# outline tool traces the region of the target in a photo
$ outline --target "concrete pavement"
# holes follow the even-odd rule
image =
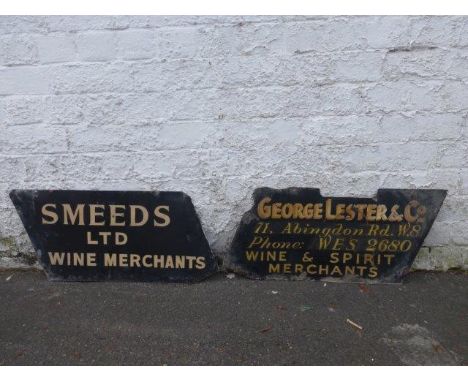
[[[219,275],[199,284],[125,283],[72,283],[48,282],[41,271],[0,271],[0,365],[312,365],[466,365],[468,357],[468,276],[462,273],[412,273],[400,285],[369,285],[328,283],[312,281],[254,281],[236,277],[232,279]]]

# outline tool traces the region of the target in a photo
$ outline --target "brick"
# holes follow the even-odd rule
[[[382,75],[382,67],[384,56],[381,52],[352,52],[350,53],[329,55],[329,57],[324,57],[325,60],[330,63],[331,69],[330,77],[335,80],[340,81],[377,81],[381,79]]]
[[[355,172],[368,171],[384,171],[419,170],[436,168],[440,167],[441,155],[440,151],[441,149],[437,143],[420,143],[416,141],[415,143],[395,144],[385,144],[367,145],[363,144],[354,146],[332,147],[326,147],[329,156],[334,158],[335,165],[343,171]]]
[[[44,16],[43,21],[49,32],[73,32],[89,31],[112,30],[121,30],[129,27],[129,16],[82,16],[78,17],[74,16]]]
[[[468,167],[464,166],[462,166],[461,176],[460,180],[461,188],[461,194],[464,195],[468,195]]]
[[[389,52],[386,56],[384,67],[384,75],[389,79],[397,79],[403,77],[416,77],[454,79],[465,79],[468,68],[467,59],[468,52],[460,49],[413,49]]]
[[[383,172],[382,175],[381,187],[392,188],[425,188],[444,189],[448,190],[448,196],[451,197],[459,195],[458,187],[462,170],[458,169],[440,169],[437,168],[429,170],[417,170],[413,169],[409,170],[396,170],[392,172]]]
[[[77,48],[78,58],[84,61],[106,61],[115,59],[117,55],[115,32],[109,31],[88,32],[77,33],[75,39]]]
[[[366,95],[366,99],[372,109],[384,111],[412,111],[416,110],[423,111],[446,111],[459,110],[450,107],[446,108],[444,99],[440,90],[443,88],[444,83],[440,81],[414,81],[398,80],[398,81],[378,83],[377,85],[369,86]]]
[[[20,219],[14,207],[12,206],[8,208],[0,208],[0,237],[5,238],[12,238],[16,239],[20,237],[19,236],[24,234],[24,229]],[[23,245],[20,249],[31,253],[31,245],[29,242],[28,245]],[[7,258],[11,255],[15,255],[15,253],[8,252],[8,257],[6,255],[5,257],[0,255],[0,259]]]
[[[209,148],[215,143],[220,143],[222,139],[222,131],[219,125],[215,123],[197,122],[160,122],[149,125],[146,125],[130,128],[126,125],[78,125],[69,128],[69,138],[70,149],[75,152],[92,152],[115,151],[124,150],[128,152],[153,151],[189,148]]]
[[[461,111],[468,111],[468,104],[466,101],[468,94],[468,83],[464,81],[445,81],[443,87],[441,88],[442,102],[445,108],[445,110],[454,112]]]
[[[15,65],[32,64],[38,61],[37,47],[34,42],[31,36],[27,34],[8,34],[4,35],[0,35],[0,65]]]
[[[409,36],[410,24],[410,20],[408,17],[400,16],[387,16],[383,17],[376,17],[368,19],[366,17],[364,22],[363,31],[364,37],[367,43],[367,47],[378,49],[392,49],[396,47],[405,46],[409,45],[412,42]]]
[[[0,116],[2,124],[9,125],[24,125],[38,123],[42,122],[44,119],[44,96],[19,96],[17,97],[6,97],[0,98]]]
[[[50,94],[53,69],[52,68],[33,66],[15,66],[17,67],[12,67],[0,69],[0,95],[43,95]]]
[[[180,59],[182,60],[168,60],[162,62],[158,61],[131,63],[130,68],[131,73],[134,83],[134,87],[140,92],[156,92],[162,89],[166,91],[170,90],[191,89],[196,89],[212,87],[218,87],[222,84],[222,80],[216,64],[212,61],[203,59],[191,60]]]
[[[409,31],[409,35],[413,44],[415,45],[445,47],[458,45],[460,39],[460,35],[462,24],[466,23],[466,18],[461,17],[439,16],[422,16],[411,19],[411,26]]]
[[[67,149],[67,136],[65,128],[61,126],[45,126],[41,124],[36,124],[25,126],[10,126],[3,128],[0,137],[0,155],[9,153],[14,154],[24,154],[47,153],[65,152]]]
[[[303,135],[305,136],[307,144],[311,147],[315,146],[330,145],[348,145],[352,143],[367,142],[380,142],[380,126],[378,117],[369,115],[346,115],[342,116],[330,116],[312,117],[300,122],[303,127]]]
[[[2,154],[0,157],[1,163],[2,161],[2,166],[0,166],[0,181],[7,183],[13,182],[15,178],[25,179],[26,173],[26,168],[24,162],[24,158],[15,156],[6,156]]]
[[[63,96],[49,96],[44,98],[42,102],[43,106],[44,121],[54,125],[67,125],[80,123],[83,119],[83,111],[85,100],[83,97],[72,95],[67,95]]]
[[[122,59],[133,60],[153,58],[158,56],[156,36],[156,32],[152,30],[126,30],[116,34],[117,56]]]
[[[11,188],[183,190],[191,195],[214,253],[225,257],[242,213],[251,207],[251,192],[258,186],[282,187],[297,186],[319,187],[324,196],[374,196],[378,188],[447,188],[448,196],[425,243],[436,255],[426,254],[416,266],[425,269],[445,269],[466,264],[466,257],[459,255],[468,248],[466,229],[468,187],[467,78],[468,18],[457,16],[149,16],[0,16],[0,212],[0,235],[12,239],[13,247],[0,250],[0,263],[16,266],[26,263],[18,254],[33,251],[7,194]]]
[[[468,261],[467,248],[462,246],[457,247],[452,246],[448,247],[423,247],[420,249],[413,265],[413,269],[420,270],[426,270],[430,269],[440,271],[446,271],[450,269],[468,269]]]
[[[449,196],[445,200],[437,218],[438,222],[457,223],[463,225],[464,220],[468,213],[468,196]],[[466,236],[468,237],[468,233]]]
[[[76,61],[77,57],[77,52],[73,35],[67,34],[53,33],[55,34],[39,35],[34,37],[37,45],[39,63],[55,63]]]
[[[66,64],[53,67],[53,75],[51,79],[51,92],[55,94],[83,94],[106,93],[117,93],[130,92],[135,90],[131,68],[125,63],[119,62],[117,63],[92,63]]]
[[[464,17],[465,18],[461,18],[460,22],[459,41],[457,42],[457,46],[468,47],[468,18]]]
[[[459,114],[434,114],[428,113],[424,114],[416,113],[398,113],[400,114],[387,115],[383,116],[381,126],[378,131],[378,139],[389,142],[394,141],[418,141],[416,140],[431,141],[438,140],[442,141],[450,139],[455,140],[461,137],[464,127],[465,120],[463,116]]]
[[[10,34],[31,33],[43,33],[47,31],[45,20],[45,16],[8,16],[2,15],[0,18],[0,35]]]

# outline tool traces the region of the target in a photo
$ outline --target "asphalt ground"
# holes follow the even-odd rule
[[[403,284],[389,285],[346,284],[315,281],[257,281],[220,275],[196,284],[142,283],[117,282],[87,283],[49,282],[41,271],[6,271],[0,272],[0,365],[467,365],[468,356],[468,276],[460,272],[438,273],[416,272],[407,276]]]

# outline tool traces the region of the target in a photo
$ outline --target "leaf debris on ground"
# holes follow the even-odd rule
[[[272,327],[272,325],[270,325],[264,328],[259,331],[261,333],[266,333],[270,331],[271,331]]]
[[[360,325],[356,323],[348,318],[347,318],[346,322],[353,326],[354,327],[360,330],[363,330],[363,327]]]

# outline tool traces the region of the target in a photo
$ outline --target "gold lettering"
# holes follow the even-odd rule
[[[377,205],[375,204],[369,204],[367,207],[366,220],[369,221],[375,221],[376,219]]]
[[[119,266],[122,267],[128,267],[128,255],[126,254],[119,254]]]
[[[326,201],[325,212],[325,219],[328,220],[336,220],[336,216],[332,214],[332,201],[331,199],[327,199]]]
[[[419,206],[419,202],[416,200],[412,200],[406,205],[405,210],[403,214],[405,218],[405,220],[409,223],[413,223],[417,221],[418,220],[418,216],[417,212],[414,216],[412,213],[413,208],[417,208]]]
[[[134,267],[134,266],[138,267],[142,266],[140,264],[140,256],[137,254],[130,254],[130,267]]]
[[[76,207],[75,211],[73,211],[70,204],[63,204],[64,220],[63,224],[66,225],[70,224],[74,225],[78,217],[78,225],[84,226],[84,204],[78,204]],[[69,220],[70,218],[70,222],[69,224]]]
[[[295,203],[294,206],[294,218],[298,218],[302,219],[304,218],[303,213],[304,206],[303,205],[299,203]]]
[[[355,208],[357,208],[357,220],[359,221],[363,220],[364,216],[364,211],[367,205],[365,204],[357,204],[356,203]]]
[[[154,226],[160,227],[164,227],[170,225],[169,206],[167,205],[160,205],[162,206],[157,206],[154,211],[155,218],[154,221]],[[156,218],[162,219],[162,223],[161,221],[157,221]]]
[[[272,207],[272,211],[271,216],[272,219],[280,219],[281,217],[281,203],[274,203]]]
[[[371,267],[369,268],[368,277],[370,278],[374,278],[378,276],[378,268],[376,267]]]
[[[271,208],[269,205],[265,206],[265,204],[269,203],[271,200],[271,198],[267,197],[265,197],[260,201],[258,205],[257,212],[258,216],[262,219],[266,219],[270,218],[271,214]]]
[[[116,232],[115,235],[115,244],[118,245],[124,245],[127,243],[128,239],[128,235],[122,232]]]
[[[176,256],[175,268],[180,269],[185,267],[185,257],[183,256]]]
[[[49,258],[51,265],[63,265],[65,254],[66,253],[60,252],[62,253],[56,252],[48,252]]]
[[[294,212],[294,208],[293,207],[290,203],[287,203],[283,205],[281,211],[281,217],[285,219],[288,219],[292,217]]]
[[[376,217],[376,221],[386,221],[387,219],[386,213],[387,211],[387,207],[384,205],[379,205],[377,206]]]
[[[194,260],[195,262],[196,258],[195,256],[186,256],[186,258],[188,262],[188,268],[191,269],[192,269],[194,265]]]
[[[44,204],[42,207],[41,211],[43,216],[42,220],[42,224],[54,224],[58,222],[58,216],[56,212],[50,210],[49,208],[56,208],[56,204]],[[47,219],[44,217],[47,217],[51,219]]]
[[[174,262],[172,257],[170,256],[169,255],[166,259],[165,269],[166,268],[174,268]]]
[[[149,216],[148,217],[148,212],[145,207],[138,205],[130,205],[130,226],[134,226],[137,227],[142,226],[147,223]],[[137,211],[140,211],[142,216],[141,215],[141,220],[137,221]]]
[[[91,204],[89,205],[90,213],[90,221],[89,225],[92,226],[104,226],[105,222],[106,221],[97,221],[96,218],[99,217],[103,217],[104,215],[104,205],[95,204]],[[101,208],[101,211],[96,211]]]
[[[104,256],[104,266],[108,267],[113,266],[117,266],[117,254],[113,253],[112,254],[108,253],[105,253]]]
[[[206,267],[205,260],[203,257],[197,257],[196,262],[196,268],[199,269],[204,269]]]
[[[152,258],[152,256],[150,255],[146,255],[144,256],[143,256],[142,260],[143,266],[147,267],[151,267],[152,265],[152,263],[146,260],[151,260]]]
[[[346,206],[346,214],[347,214],[345,219],[348,221],[355,219],[356,213],[352,204]]]
[[[119,222],[117,219],[125,216],[124,214],[125,209],[125,205],[109,205],[110,213],[110,226],[125,226],[125,220]],[[120,212],[117,211],[117,209],[124,210],[124,211]]]
[[[252,241],[248,247],[249,248],[254,247],[252,246],[256,246],[262,243],[263,240],[262,237],[258,236],[254,236],[253,240]]]
[[[96,260],[96,253],[87,253],[87,266],[97,267]]]
[[[314,204],[308,203],[307,203],[304,208],[303,215],[302,217],[308,219],[314,218]]]
[[[96,240],[93,240],[92,236],[92,232],[91,231],[87,231],[87,244],[92,245],[97,245],[100,243]]]
[[[280,264],[269,263],[268,266],[268,272],[271,273],[279,273],[281,269],[280,266]]]
[[[345,205],[346,204],[337,204],[336,207],[336,212],[335,210],[336,215],[335,216],[336,220],[340,220],[344,219]]]
[[[314,204],[314,219],[322,219],[323,217],[323,204],[321,203],[316,203],[318,204]]]
[[[103,244],[106,245],[108,244],[108,238],[111,236],[112,232],[99,232],[99,235],[102,239]]]
[[[393,207],[392,205],[390,216],[388,217],[388,221],[393,222],[401,222],[403,219],[402,215],[398,213],[399,205],[394,205]]]

